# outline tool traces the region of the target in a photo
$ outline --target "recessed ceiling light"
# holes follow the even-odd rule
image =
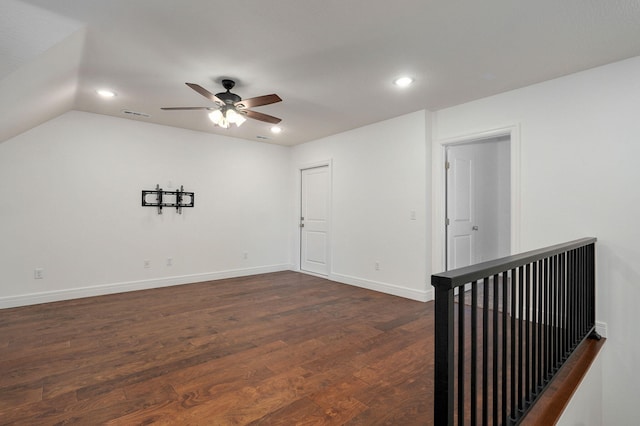
[[[274,126],[271,128],[271,132],[275,134],[281,133],[282,129],[282,128],[278,126]]]
[[[394,80],[394,84],[400,87],[406,87],[412,84],[414,80],[412,79],[414,78],[403,76],[405,77],[400,77]]]
[[[101,96],[106,98],[110,98],[116,96],[116,94],[114,91],[106,89],[98,89],[100,90],[96,90],[96,93]]]

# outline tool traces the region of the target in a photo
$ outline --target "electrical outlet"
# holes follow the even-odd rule
[[[43,279],[44,277],[44,269],[42,268],[37,268],[35,269],[34,270],[34,279]]]
[[[243,259],[246,260],[248,259],[248,252],[244,252],[243,255]]]
[[[144,260],[144,268],[150,268],[150,260]]]
[[[381,270],[380,269],[380,265],[378,261],[377,260],[374,264],[374,269],[377,271]]]
[[[173,262],[173,259],[170,257],[169,256],[166,260],[166,266],[172,266]]]

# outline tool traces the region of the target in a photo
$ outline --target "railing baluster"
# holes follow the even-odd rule
[[[544,310],[544,276],[543,261],[541,260],[538,265],[539,269],[539,300],[540,302],[538,314],[538,376],[536,392],[539,392],[542,386],[544,370],[543,348],[544,342],[544,331],[545,325],[543,320]]]
[[[525,307],[524,280],[524,266],[520,266],[518,269],[518,283],[519,285],[518,290],[519,300],[518,304],[519,308],[518,321],[518,340],[517,338],[518,346],[518,382],[517,387],[518,391],[517,398],[518,403],[517,407],[519,411],[523,409],[524,394],[523,394],[525,367],[524,363],[523,348],[526,338],[523,337],[523,324],[525,320],[524,311]]]
[[[578,256],[578,292],[577,296],[578,306],[578,336],[582,335],[583,329],[583,313],[584,309],[583,304],[583,283],[582,268],[584,267],[583,258],[583,252],[581,248],[577,248]]]
[[[588,301],[588,295],[587,297],[588,291],[587,287],[588,281],[587,274],[588,262],[587,251],[587,247],[582,247],[584,261],[583,274],[583,304],[584,308],[583,321],[583,333],[588,333],[589,323],[588,325],[589,310],[587,305]]]
[[[493,379],[492,384],[492,415],[493,423],[497,425],[499,417],[498,408],[499,397],[498,393],[499,385],[498,381],[499,343],[498,333],[499,309],[499,275],[497,274],[493,276],[493,313],[492,317],[493,337],[493,349],[492,354],[493,366],[492,375]]]
[[[489,409],[488,404],[488,390],[489,384],[488,369],[489,359],[488,355],[489,341],[488,337],[489,323],[489,305],[490,301],[489,296],[489,278],[484,278],[483,283],[483,367],[482,365],[483,371],[482,375],[483,379],[483,386],[482,393],[483,407],[482,414],[483,420],[482,425],[488,425],[488,413]]]
[[[545,291],[544,304],[545,339],[544,346],[545,344],[544,371],[543,380],[547,380],[550,370],[550,361],[551,353],[550,342],[551,338],[550,327],[550,294],[549,271],[549,258],[544,258],[544,287]]]
[[[566,337],[567,327],[567,289],[566,257],[566,253],[562,253],[559,260],[560,270],[561,306],[560,344],[562,364],[566,361],[567,357]]]
[[[567,314],[566,309],[566,268],[565,261],[566,253],[561,253],[559,259],[560,281],[560,306],[561,304],[560,313],[561,318],[560,327],[560,349],[562,363],[567,359],[566,337]]]
[[[576,333],[575,331],[576,303],[575,296],[576,298],[575,289],[576,272],[575,261],[575,251],[573,250],[568,253],[568,283],[567,287],[569,299],[568,308],[569,308],[568,323],[569,321],[568,330],[568,337],[569,347],[572,352]]]
[[[464,390],[465,378],[464,369],[465,365],[464,361],[465,349],[465,338],[464,327],[465,323],[464,316],[464,310],[465,284],[459,287],[458,298],[458,368],[458,425],[463,426],[464,424]]]
[[[532,285],[533,283],[532,293],[533,298],[532,315],[532,384],[531,388],[533,393],[537,394],[538,377],[539,367],[539,357],[538,353],[539,349],[539,340],[538,336],[540,327],[539,314],[540,316],[539,295],[539,285],[538,262],[534,262],[532,265]]]
[[[502,395],[501,408],[502,425],[507,424],[508,398],[508,392],[507,394],[508,384],[507,368],[508,360],[508,338],[507,329],[509,322],[510,313],[509,312],[510,307],[509,306],[508,293],[510,284],[510,280],[507,270],[502,273],[501,285],[502,283],[502,372],[501,379],[502,387],[501,391]]]
[[[477,386],[477,363],[478,353],[477,348],[478,340],[477,321],[478,299],[478,282],[477,280],[472,283],[471,294],[471,368],[470,391],[471,419],[470,424],[473,426],[477,425],[477,395],[478,391]]]
[[[567,352],[569,353],[573,350],[572,341],[573,317],[574,313],[573,309],[574,295],[572,288],[574,276],[573,265],[573,260],[572,253],[570,250],[566,255],[566,270],[567,274],[566,279],[566,286],[567,308],[567,335],[566,339],[567,345]]]
[[[550,257],[550,272],[551,294],[550,301],[551,331],[550,335],[551,339],[550,362],[550,373],[555,372],[556,366],[557,347],[556,343],[557,333],[557,269],[556,256]]]
[[[577,304],[577,336],[581,335],[583,328],[583,323],[582,319],[583,315],[582,290],[583,277],[582,276],[583,260],[582,251],[579,247],[577,250],[577,292],[576,296]]]
[[[517,382],[516,365],[516,342],[517,338],[516,333],[517,308],[516,303],[517,275],[515,269],[511,269],[511,281],[510,285],[511,291],[511,296],[510,303],[511,301],[510,342],[510,374],[509,378],[510,386],[510,413],[516,413],[516,386]],[[506,424],[506,418],[503,424]],[[506,385],[504,388],[506,393]],[[506,368],[505,370],[505,376],[506,374]],[[506,413],[506,407],[505,409],[505,415]]]
[[[594,325],[595,328],[596,322],[596,306],[595,302],[596,298],[595,277],[595,244],[590,244],[588,247],[589,256],[588,275],[590,280],[589,284],[590,294],[590,302],[589,300],[590,312],[589,323]]]
[[[589,323],[588,319],[589,317],[589,309],[587,305],[588,301],[588,291],[587,286],[589,281],[587,277],[588,259],[587,251],[587,247],[583,247],[584,264],[583,271],[583,304],[584,308],[583,321],[583,333],[588,333]]]
[[[584,263],[583,266],[583,304],[584,308],[583,321],[583,331],[584,333],[588,332],[589,326],[589,300],[589,292],[588,285],[590,281],[588,275],[589,264],[588,247],[584,246],[586,247],[582,247]]]
[[[524,385],[525,393],[523,404],[528,404],[531,400],[531,384],[532,370],[531,355],[535,350],[532,345],[531,332],[532,334],[531,313],[534,306],[531,300],[533,295],[531,285],[531,264],[529,263],[525,265],[525,282],[526,300],[527,302],[525,308],[525,362],[525,381]],[[524,409],[522,405],[520,409]]]

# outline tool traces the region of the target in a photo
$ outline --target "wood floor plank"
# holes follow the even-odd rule
[[[317,405],[307,398],[302,398],[294,401],[290,404],[247,424],[253,426],[263,425],[266,426],[287,426],[294,425],[303,426],[322,425],[328,423],[327,416]]]
[[[371,385],[354,376],[345,376],[345,381],[333,380],[332,385],[311,394],[309,398],[319,406],[323,408],[323,412],[333,421],[337,424],[345,423],[370,408],[361,401],[353,396]]]
[[[103,415],[122,413],[135,410],[138,406],[127,401],[126,396],[122,390],[115,390],[92,400],[78,401],[74,392],[69,392],[52,399],[44,400],[34,403],[17,405],[10,409],[0,410],[0,424],[32,424],[36,425],[45,424],[57,424],[63,422],[70,423],[91,420],[92,423],[97,417],[95,410],[100,409]]]
[[[42,400],[42,396],[43,388],[41,382],[29,385],[23,385],[7,387],[3,387],[3,396],[0,400],[0,412],[9,410],[14,406],[28,404]]]

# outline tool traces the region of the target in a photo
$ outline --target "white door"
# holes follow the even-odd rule
[[[506,136],[463,145],[447,147],[447,200],[446,204],[448,221],[447,232],[447,269],[453,269],[509,255],[511,234],[510,138]]]
[[[472,144],[447,148],[447,155],[447,224],[447,270],[459,268],[476,263],[476,249],[475,234],[478,228],[475,222],[476,210],[475,206],[476,198],[474,177],[476,164]]]
[[[330,182],[330,171],[328,165],[301,170],[301,199],[300,232],[301,249],[300,270],[322,275],[328,275],[329,271],[329,209],[331,189]]]

